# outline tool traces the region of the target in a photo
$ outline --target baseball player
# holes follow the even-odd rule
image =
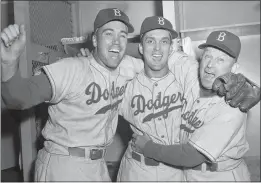
[[[179,126],[181,123],[181,111],[183,100],[183,88],[179,83],[173,71],[169,69],[168,62],[168,58],[172,51],[172,39],[174,39],[178,36],[177,32],[173,29],[172,25],[166,18],[155,16],[145,18],[142,24],[140,34],[141,42],[139,46],[139,49],[144,59],[144,70],[140,73],[128,84],[120,110],[124,118],[132,124],[132,129],[134,133],[141,134],[145,133],[152,138],[154,142],[166,145],[170,145],[178,142],[178,134]],[[177,167],[176,168],[168,166],[148,158],[146,158],[132,147],[130,142],[126,151],[122,159],[117,179],[119,181],[183,181],[183,171]]]
[[[118,107],[122,100],[126,86],[126,82],[134,77],[136,73],[134,68],[138,67],[138,73],[143,67],[143,62],[131,57],[124,55],[126,49],[128,33],[134,31],[133,26],[130,24],[128,16],[123,12],[115,8],[101,10],[96,17],[94,24],[94,29],[93,44],[95,48],[92,57],[67,58],[55,63],[43,67],[42,74],[26,79],[22,79],[17,71],[18,67],[18,58],[24,49],[26,36],[24,26],[11,25],[1,33],[1,38],[2,78],[2,97],[9,108],[22,109],[29,108],[45,101],[50,103],[48,110],[49,116],[48,120],[42,132],[45,139],[44,146],[38,153],[35,169],[35,181],[110,181],[110,179],[104,157],[106,151],[106,147],[111,143],[116,130],[118,119]]]
[[[186,181],[250,181],[250,175],[246,164],[242,158],[249,148],[246,138],[246,124],[247,114],[240,111],[239,109],[230,107],[226,103],[222,97],[218,96],[216,92],[212,90],[212,85],[215,85],[214,80],[220,76],[223,81],[228,79],[222,76],[227,73],[234,73],[238,66],[237,60],[241,49],[241,43],[239,37],[228,31],[214,31],[209,36],[206,43],[199,45],[199,49],[204,49],[199,68],[200,82],[192,86],[190,90],[191,93],[197,91],[200,87],[200,93],[196,98],[188,99],[195,102],[188,104],[182,114],[182,124],[180,127],[181,133],[181,139],[182,145],[164,146],[151,141],[148,136],[140,136],[134,135],[135,141],[135,147],[141,151],[147,157],[176,166],[183,166],[185,170],[185,175]],[[194,97],[191,95],[184,95],[187,97]]]
[[[115,8],[101,10],[98,14],[94,23],[95,33],[93,37],[93,44],[95,48],[93,55],[89,58],[71,58],[63,59],[58,62],[48,66],[44,66],[41,74],[27,79],[22,79],[17,71],[18,67],[18,59],[24,49],[26,36],[24,26],[11,25],[1,33],[2,85],[2,97],[8,108],[22,109],[29,108],[43,102],[48,102],[51,104],[49,108],[49,118],[42,132],[46,140],[44,147],[38,154],[35,172],[35,180],[46,181],[85,181],[83,180],[98,181],[109,180],[107,168],[103,158],[106,151],[106,146],[111,143],[116,128],[118,116],[118,106],[121,102],[126,87],[126,83],[134,77],[143,67],[143,62],[128,56],[124,56],[127,42],[127,33],[133,31],[133,28],[129,21],[128,17],[121,11]],[[238,89],[244,93],[246,90]]]

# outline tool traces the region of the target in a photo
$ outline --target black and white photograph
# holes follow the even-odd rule
[[[260,1],[165,1],[161,0],[147,1],[27,1],[1,0],[1,7],[1,136],[1,182],[260,182],[260,19]]]

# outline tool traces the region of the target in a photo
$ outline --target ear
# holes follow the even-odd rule
[[[138,46],[140,54],[144,55],[143,54],[143,45],[142,47],[141,43],[139,43],[139,46]]]
[[[237,63],[238,62],[234,63],[231,69],[232,74],[233,73],[236,73],[239,68],[239,64]]]
[[[173,51],[174,47],[174,43],[173,40],[170,46],[169,55],[171,55],[174,50]]]
[[[93,33],[92,40],[93,45],[96,49],[97,45],[97,36],[94,34]]]

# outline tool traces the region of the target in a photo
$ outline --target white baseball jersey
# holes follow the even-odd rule
[[[118,107],[122,100],[125,90],[127,81],[131,80],[143,67],[143,63],[142,61],[129,56],[125,56],[119,67],[114,71],[111,72],[106,69],[97,63],[93,57],[89,58],[84,57],[78,58],[68,58],[53,64],[43,67],[51,83],[53,96],[49,102],[53,104],[48,108],[49,118],[42,132],[45,139],[66,147],[105,146],[111,142],[116,130],[118,118]]]
[[[110,179],[105,160],[102,158],[95,160],[91,160],[88,156],[91,148],[105,147],[112,142],[115,133],[118,120],[118,109],[123,98],[127,82],[133,78],[144,66],[142,61],[128,56],[125,56],[117,69],[113,71],[110,71],[98,64],[93,57],[71,58],[64,59],[53,64],[43,67],[43,68],[49,79],[52,89],[52,96],[48,110],[49,114],[48,120],[42,132],[43,135],[46,140],[44,144],[46,147],[39,151],[36,162],[35,169],[35,181],[110,181]],[[88,158],[81,158],[73,156],[69,156],[68,147],[78,147],[86,149],[85,154]]]
[[[167,145],[179,143],[179,132],[181,121],[181,114],[184,99],[183,96],[190,83],[197,79],[197,72],[198,64],[196,61],[192,60],[186,55],[181,53],[175,52],[170,56],[169,64],[170,72],[165,77],[158,79],[150,79],[143,71],[132,81],[128,84],[122,105],[120,114],[128,121],[138,128],[131,127],[133,131],[138,134],[142,134],[137,128],[144,132],[151,137],[154,142]],[[118,181],[183,181],[183,171],[160,163],[160,166],[147,166],[142,162],[132,159],[131,154],[130,144],[122,160],[118,176]]]
[[[246,138],[246,123],[247,115],[243,113],[237,108],[233,108],[228,105],[222,97],[215,96],[204,98],[196,97],[197,93],[190,95],[191,99],[186,98],[190,101],[194,101],[193,103],[189,102],[182,114],[181,137],[181,141],[190,143],[195,148],[204,155],[212,162],[217,162],[219,170],[214,172],[208,171],[203,171],[190,169],[185,171],[185,176],[187,181],[207,181],[205,182],[214,181],[250,181],[249,173],[246,164],[242,158],[249,148]],[[199,86],[199,82],[191,88],[191,93],[198,90]]]

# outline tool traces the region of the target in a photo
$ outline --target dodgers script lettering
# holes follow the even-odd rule
[[[113,81],[111,87],[111,92],[107,89],[102,90],[99,84],[93,82],[86,88],[85,93],[86,95],[90,96],[90,100],[89,98],[86,102],[87,105],[90,105],[98,102],[103,99],[103,100],[107,101],[111,95],[112,100],[113,99],[115,99],[119,97],[123,96],[124,93],[127,85],[122,86],[118,87],[119,86],[115,87],[115,83]],[[122,101],[122,99],[118,100],[115,103],[107,105],[103,107],[95,113],[98,114],[104,114],[109,110],[111,110],[115,108],[118,108],[118,106]]]

